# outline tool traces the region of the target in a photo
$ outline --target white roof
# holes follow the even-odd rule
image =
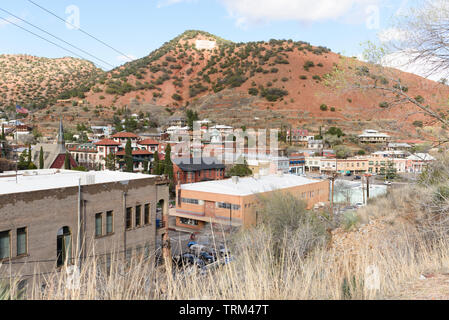
[[[426,153],[416,153],[418,154],[414,154],[408,157],[407,158],[407,159],[415,161],[432,161],[437,160],[434,157]]]
[[[281,176],[277,175],[262,176],[256,180],[254,177],[239,178],[238,183],[234,183],[232,179],[212,181],[181,185],[181,190],[186,190],[202,192],[240,196],[245,196],[260,193],[295,187],[310,184],[317,183],[323,180],[316,180],[294,175],[285,174]]]
[[[157,176],[111,171],[102,171],[82,172],[66,170],[49,169],[47,170],[35,170],[19,171],[16,184],[15,172],[6,172],[0,175],[0,195],[36,191],[43,190],[47,190],[78,186],[80,178],[82,185],[118,182],[125,182],[131,180],[137,180]]]
[[[224,125],[217,125],[215,126],[214,126],[210,129],[233,129],[233,127]]]

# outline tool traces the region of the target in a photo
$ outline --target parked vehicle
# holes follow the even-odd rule
[[[353,179],[356,180],[361,180],[361,177],[359,176],[357,176]]]
[[[194,244],[189,247],[190,251],[190,253],[194,254],[195,256],[199,256],[202,251],[206,248],[204,245]]]
[[[200,259],[204,260],[203,261],[207,263],[211,263],[215,262],[215,257],[204,251],[200,253]]]
[[[392,185],[392,182],[388,181],[385,181],[384,184],[388,186]]]

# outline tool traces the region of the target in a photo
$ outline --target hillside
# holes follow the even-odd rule
[[[366,128],[380,129],[402,138],[422,137],[421,127],[435,125],[431,120],[418,113],[413,105],[399,106],[392,110],[379,107],[386,99],[380,92],[339,90],[327,85],[324,79],[338,67],[350,75],[355,73],[353,66],[370,66],[352,58],[348,58],[332,52],[327,48],[290,40],[272,40],[265,42],[233,43],[205,32],[190,30],[177,37],[145,57],[126,64],[97,77],[97,81],[82,89],[77,88],[65,93],[64,97],[72,96],[77,102],[85,95],[84,104],[72,107],[69,103],[60,108],[54,105],[34,115],[36,121],[52,121],[52,116],[62,115],[70,121],[110,120],[121,108],[126,107],[134,113],[167,110],[166,116],[177,112],[183,113],[187,107],[198,110],[201,116],[236,126],[259,127],[286,125],[305,127],[315,131],[321,126],[338,125],[350,132],[358,132]],[[407,87],[411,96],[422,96],[427,103],[441,110],[447,110],[445,98],[449,93],[448,87],[415,75],[393,70]]]
[[[59,98],[68,98],[69,96],[62,94],[68,90],[76,88],[81,88],[100,76],[103,72],[99,69],[95,67],[93,63],[79,59],[68,57],[57,59],[52,59],[37,57],[26,55],[0,55],[0,108],[12,107],[13,111],[17,103],[32,110],[46,107],[49,104],[53,103]]]

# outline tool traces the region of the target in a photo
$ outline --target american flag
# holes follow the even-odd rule
[[[19,113],[23,114],[27,114],[30,112],[27,109],[18,105],[16,105],[16,112]]]

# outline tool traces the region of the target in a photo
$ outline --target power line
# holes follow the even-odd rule
[[[111,49],[130,60],[130,62],[134,60],[122,52],[116,49],[103,41],[83,30],[78,26],[76,26],[72,24],[65,19],[64,19],[52,12],[38,4],[31,0],[26,0],[29,2],[43,10],[52,15],[58,19],[69,25],[88,36],[106,46]]]
[[[85,60],[85,58],[74,52],[69,49],[63,47],[58,44],[39,35],[25,28],[24,28],[17,24],[9,20],[2,17],[0,17],[0,19],[1,19],[9,23],[14,25],[19,28],[31,34],[60,48],[84,60]]]
[[[109,63],[104,60],[99,58],[80,48],[70,43],[59,37],[54,35],[35,25],[15,15],[4,9],[0,8],[0,10],[10,15],[39,30],[68,45],[86,54],[103,63],[112,67],[116,67],[115,66]]]

